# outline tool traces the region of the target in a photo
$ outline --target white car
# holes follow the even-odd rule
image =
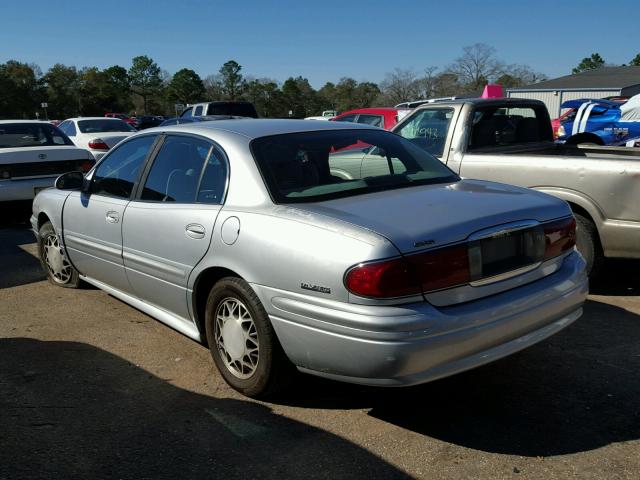
[[[65,172],[76,171],[87,172],[94,164],[93,158],[86,150],[78,148],[56,127],[44,121],[22,120],[1,120],[0,125],[0,202],[31,201],[38,191],[53,186],[56,178]],[[1,204],[0,211],[8,206]]]
[[[61,130],[72,140],[77,147],[88,150],[97,161],[101,158],[113,147],[121,141],[136,132],[135,129],[122,120],[117,118],[97,117],[81,117],[64,120],[58,127]]]

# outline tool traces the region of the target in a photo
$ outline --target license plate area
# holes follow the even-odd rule
[[[537,226],[531,228],[499,232],[470,242],[469,247],[469,257],[471,281],[475,282],[502,276],[511,272],[518,274],[529,267],[534,268],[544,259],[545,243],[545,235],[542,227]]]

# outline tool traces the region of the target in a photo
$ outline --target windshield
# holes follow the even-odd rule
[[[85,133],[119,132],[134,132],[135,129],[123,121],[118,119],[94,119],[90,120],[81,120],[77,121],[80,132]]]
[[[12,148],[42,146],[47,146],[74,145],[70,139],[56,127],[45,123],[18,123],[14,124],[0,124],[0,148]]]
[[[274,201],[278,203],[293,203],[310,202],[370,193],[376,191],[402,188],[420,185],[458,181],[459,177],[434,157],[400,136],[380,130],[331,130],[270,136],[256,139],[251,144],[252,151]]]

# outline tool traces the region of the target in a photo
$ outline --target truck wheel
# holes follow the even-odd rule
[[[244,280],[234,277],[226,277],[216,283],[209,294],[206,307],[205,323],[207,339],[213,360],[226,382],[234,389],[247,396],[256,398],[268,396],[284,388],[289,382],[295,370],[280,345],[267,314],[256,294]]]
[[[59,238],[50,222],[46,222],[39,228],[38,244],[40,261],[50,283],[60,287],[73,288],[78,288],[80,284],[79,275],[77,271],[68,260],[60,242]]]
[[[587,273],[591,279],[596,278],[601,268],[604,261],[604,257],[595,225],[591,220],[579,214],[573,213],[576,220],[576,246],[578,250],[584,258],[587,264]]]

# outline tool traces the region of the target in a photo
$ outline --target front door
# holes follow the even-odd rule
[[[123,255],[127,276],[136,295],[142,300],[182,318],[186,323],[191,323],[188,306],[187,286],[190,273],[208,250],[215,222],[224,198],[228,170],[226,158],[222,150],[205,139],[184,135],[169,135],[165,139],[144,180],[143,187],[135,200],[128,204],[123,224]]]
[[[66,200],[63,211],[63,232],[65,245],[70,259],[77,270],[83,275],[125,292],[131,291],[124,269],[122,257],[122,223],[126,207],[129,202],[146,157],[155,141],[155,134],[132,139],[118,147],[101,161],[92,173],[89,192],[72,192]]]

